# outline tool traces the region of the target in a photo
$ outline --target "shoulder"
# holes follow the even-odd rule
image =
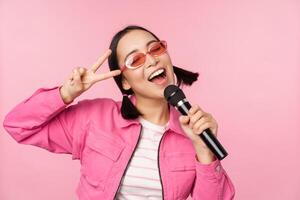
[[[85,121],[86,121],[88,125],[89,123],[93,124],[95,129],[97,130],[101,130],[105,132],[109,130],[111,132],[112,129],[120,126],[124,120],[122,117],[121,112],[121,106],[122,102],[113,100],[114,99],[108,98],[96,98],[94,99],[85,99],[78,102],[78,104],[83,109],[80,109],[80,113],[81,119]]]
[[[101,111],[100,112],[108,113],[113,111],[119,113],[120,111],[121,103],[120,101],[116,101],[110,98],[96,98],[92,99],[86,99],[78,101],[77,105],[79,109],[79,112],[92,113]]]

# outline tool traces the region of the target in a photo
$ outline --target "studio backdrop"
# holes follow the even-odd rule
[[[147,28],[168,42],[168,49],[173,64],[200,73],[199,79],[193,86],[183,88],[188,99],[214,115],[219,125],[218,137],[228,152],[228,156],[221,162],[234,183],[238,200],[295,200],[300,199],[299,187],[300,183],[300,87],[300,2],[295,0],[279,0],[179,1],[136,1],[132,0],[122,1],[113,0],[95,1],[73,1],[1,0],[0,6],[0,120],[2,125],[4,117],[15,105],[32,95],[35,90],[42,87],[46,88],[62,85],[74,68],[79,66],[88,67],[108,48],[113,35],[119,30],[128,25],[139,25]],[[0,200],[47,200],[76,199],[75,190],[79,180],[80,161],[71,159],[71,155],[51,153],[43,149],[28,145],[20,145],[0,126]],[[75,100],[74,104],[83,99],[108,97],[120,101],[122,97],[112,78],[98,83],[85,93]],[[104,72],[110,70],[106,62],[99,71]]]

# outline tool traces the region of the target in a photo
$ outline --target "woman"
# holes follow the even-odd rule
[[[80,159],[81,165],[81,173],[80,182],[76,190],[79,200],[119,199],[163,199],[167,200],[186,199],[191,193],[192,199],[233,199],[235,191],[233,184],[220,163],[197,135],[209,127],[213,134],[217,135],[218,124],[211,114],[205,112],[197,105],[193,105],[188,116],[180,116],[177,110],[169,106],[163,95],[164,88],[170,84],[183,84],[190,85],[197,80],[198,74],[173,66],[167,50],[167,44],[152,33],[144,28],[136,26],[129,26],[117,33],[113,38],[109,50],[90,68],[79,67],[75,68],[69,78],[63,85],[50,88],[40,88],[30,97],[19,104],[6,115],[3,126],[18,143],[35,145],[55,153],[71,153],[74,159]],[[77,97],[87,90],[94,84],[113,76],[123,95],[123,101],[119,102],[106,98],[100,98],[79,101],[77,104],[68,106]],[[108,57],[110,72],[96,75],[97,70]]]

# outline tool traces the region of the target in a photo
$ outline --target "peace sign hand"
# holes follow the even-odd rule
[[[60,93],[63,100],[65,104],[69,104],[70,103],[77,97],[87,90],[94,84],[100,81],[119,75],[121,72],[120,70],[116,70],[105,73],[100,74],[96,74],[96,72],[112,52],[109,48],[96,62],[93,66],[89,69],[82,67],[78,67],[73,69],[72,73],[70,76],[60,88]]]

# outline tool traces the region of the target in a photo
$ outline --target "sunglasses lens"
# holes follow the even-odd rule
[[[166,51],[166,46],[164,42],[158,42],[154,44],[150,49],[150,54],[153,55],[160,55]]]
[[[143,65],[145,63],[146,59],[146,58],[145,54],[141,53],[135,53],[133,54],[132,54],[126,59],[125,64],[128,68],[134,69],[139,67]],[[149,52],[152,56],[158,56],[162,54],[166,51],[167,46],[165,41],[160,41],[158,42],[154,42],[152,46],[150,47]]]
[[[132,56],[128,57],[128,59],[126,63],[126,65],[132,68],[136,68],[142,65],[142,63],[143,65],[145,61],[145,57],[144,54],[140,53],[136,53],[138,54],[133,54]]]

